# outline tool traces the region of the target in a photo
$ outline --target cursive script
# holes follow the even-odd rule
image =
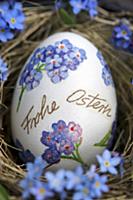
[[[66,101],[69,103],[73,103],[79,106],[83,106],[87,108],[92,108],[105,115],[108,117],[111,117],[111,110],[112,110],[110,105],[107,103],[106,99],[101,98],[99,94],[97,94],[94,96],[86,93],[88,92],[84,91],[86,90],[80,89],[75,91],[67,97]]]
[[[34,128],[32,127],[37,127],[38,123],[39,125],[40,120],[43,120],[45,118],[46,114],[50,115],[51,114],[57,110],[58,110],[60,106],[57,105],[56,101],[54,101],[49,105],[47,105],[47,99],[46,95],[43,95],[41,103],[40,111],[36,113],[34,117],[30,117],[33,115],[34,106],[31,106],[31,107],[28,112],[23,121],[21,124],[21,126],[25,131],[26,129],[27,134],[31,133],[30,132],[30,129]]]

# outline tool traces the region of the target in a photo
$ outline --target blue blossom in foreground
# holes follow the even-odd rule
[[[2,42],[6,42],[14,37],[16,30],[22,30],[24,27],[24,21],[25,19],[24,14],[22,8],[22,3],[17,2],[13,1],[3,1],[1,2],[0,3],[0,35],[0,41]]]
[[[20,181],[20,184],[19,184],[22,189],[23,189],[22,194],[23,199],[28,199],[30,197],[31,193],[31,188],[35,186],[36,184],[36,180],[31,179],[27,176],[26,178]]]
[[[4,27],[0,27],[0,41],[5,42],[6,42],[14,37],[14,35],[8,27],[2,28]]]
[[[44,200],[49,198],[47,197],[52,197],[53,195],[52,190],[51,192],[47,184],[45,183],[43,183],[39,181],[34,185],[35,186],[30,189],[31,194],[35,197],[36,200]]]
[[[7,80],[8,72],[7,64],[4,62],[2,58],[0,58],[0,82],[5,81]]]
[[[102,156],[98,155],[97,154],[97,159],[100,165],[100,171],[104,173],[107,172],[111,173],[112,174],[116,175],[118,172],[116,168],[116,166],[117,166],[119,165],[121,161],[121,157],[117,156],[116,157],[112,157],[111,153],[110,151],[106,149],[106,151],[105,149]]]
[[[22,11],[22,3],[13,1],[12,6],[11,4],[12,9],[13,9],[21,13]]]
[[[131,42],[132,37],[132,33],[131,29],[129,25],[125,23],[120,23],[119,25],[114,28],[113,33],[112,39],[114,44],[118,47],[123,48],[125,49],[129,47]]]
[[[9,3],[7,1],[3,1],[1,2],[0,3],[0,13],[2,16],[3,17],[7,12],[9,8]]]
[[[56,192],[63,193],[65,188],[66,183],[65,176],[65,170],[61,169],[62,170],[59,170],[55,173],[50,172],[46,172],[45,176],[48,182],[50,189],[51,189]]]
[[[92,18],[95,17],[98,13],[98,9],[97,11],[98,4],[97,0],[69,0],[70,5],[72,6],[73,12],[75,14],[77,14],[83,10],[88,11],[88,12],[91,18],[92,16]]]
[[[95,178],[96,172],[96,166],[95,165],[91,165],[90,169],[86,172],[86,176],[88,177],[90,181],[93,180],[94,176]]]
[[[116,38],[120,39],[129,40],[130,40],[131,36],[132,36],[132,32],[129,26],[130,25],[124,24],[123,23],[121,24],[120,25],[115,27],[114,30],[116,34]]]
[[[34,163],[29,163],[31,162],[27,163],[27,165],[28,177],[33,178],[38,178],[42,175],[43,171],[46,166],[46,162],[41,158],[43,157],[39,157],[35,159]]]
[[[88,0],[87,7],[87,9],[89,13],[90,17],[92,17],[92,18],[96,16],[98,13],[98,9],[97,11],[98,4],[97,0]]]
[[[23,13],[19,13],[15,10],[10,10],[12,11],[7,11],[9,12],[5,15],[5,19],[7,23],[8,23],[10,28],[12,29],[16,29],[21,30],[24,28],[24,22],[25,18]]]
[[[86,176],[82,176],[83,182],[80,183],[80,185],[79,183],[75,189],[74,195],[73,196],[73,200],[92,200],[93,198],[92,199],[93,193],[92,186],[90,181],[89,180]]]
[[[81,10],[85,10],[87,5],[88,0],[69,0],[70,5],[72,6],[73,12],[74,14],[78,14]]]
[[[101,176],[97,174],[94,176],[93,185],[92,183],[92,188],[93,194],[95,198],[97,197],[101,197],[103,192],[108,192],[109,190],[108,186],[106,185],[107,181],[107,176]]]
[[[75,171],[66,171],[66,189],[69,190],[75,189],[76,186],[80,184],[81,184],[82,179],[83,175],[83,168],[80,166],[76,168]]]

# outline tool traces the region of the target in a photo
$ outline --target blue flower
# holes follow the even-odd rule
[[[114,85],[111,73],[109,68],[107,64],[104,68],[103,66],[102,73],[102,77],[104,81],[104,82],[107,86],[112,85]]]
[[[14,33],[9,29],[16,29],[20,30],[23,29],[24,15],[22,9],[22,4],[17,2],[9,2],[5,1],[1,3],[0,4],[0,13],[1,17],[0,20],[0,41],[5,42],[13,38],[14,37]]]
[[[121,22],[119,25],[114,28],[112,35],[112,40],[115,46],[119,48],[123,48],[125,49],[129,47],[131,43],[132,35],[133,35],[130,27],[129,24]]]
[[[73,13],[76,14],[78,14],[81,10],[85,10],[88,2],[88,0],[69,0],[69,2],[73,9]]]
[[[55,0],[55,3],[54,10],[57,11],[61,8],[65,7],[65,4],[61,1],[63,0]]]
[[[47,71],[48,72],[55,69],[55,68],[59,68],[62,64],[62,59],[59,55],[55,54],[55,55],[51,57],[52,56],[47,57],[46,60],[46,67],[45,68]]]
[[[83,179],[81,183],[77,185],[78,186],[74,189],[76,190],[73,196],[73,200],[92,200],[92,195],[93,195],[92,191],[93,193],[91,186],[91,184],[89,180],[86,176],[82,176],[82,180]]]
[[[58,170],[56,173],[48,172],[45,173],[45,176],[48,182],[49,188],[54,191],[59,193],[63,193],[65,188],[66,183],[65,174],[66,176],[65,170],[61,169],[62,170]]]
[[[98,13],[98,9],[97,11],[98,4],[97,0],[88,0],[87,8],[86,8],[88,11],[91,18],[92,16],[92,18],[96,16]]]
[[[69,140],[62,140],[60,143],[59,150],[60,152],[66,154],[64,155],[69,155],[73,152],[75,148],[73,143]]]
[[[62,66],[62,67],[55,69],[52,70],[47,72],[48,76],[50,77],[52,82],[54,83],[58,83],[62,80],[66,79],[68,76],[68,70],[66,66]]]
[[[35,186],[30,189],[31,194],[35,197],[36,200],[45,200],[46,199],[47,200],[48,198],[53,196],[53,192],[51,191],[50,190],[48,186],[48,184],[40,182],[41,181],[37,181]]]
[[[21,80],[22,80],[23,80],[23,84],[22,81],[20,81],[20,84],[22,84],[24,88],[25,87],[28,91],[33,89],[39,85],[41,80],[43,77],[42,72],[40,71],[38,71],[34,69],[31,69],[33,70],[27,72],[27,73],[22,74],[22,76]]]
[[[121,159],[118,155],[117,157],[113,157],[112,158],[111,153],[110,151],[106,149],[106,151],[105,149],[102,156],[98,155],[97,154],[97,159],[100,165],[100,171],[103,172],[108,172],[115,175],[118,173],[116,167],[117,166],[120,164],[121,160]]]
[[[76,47],[74,47],[70,53],[69,55],[71,59],[75,59],[77,61],[77,65],[79,65],[79,63],[83,62],[84,59],[86,59],[86,52],[82,49],[80,49]]]
[[[53,123],[52,126],[53,131],[58,134],[62,133],[67,127],[66,123],[62,120],[60,120],[56,123]]]
[[[131,29],[130,29],[129,25],[123,23],[119,23],[121,24],[117,26],[114,28],[115,35],[117,39],[123,39],[129,41],[131,39],[132,33]]]
[[[83,169],[80,165],[79,167],[77,167],[75,171],[66,171],[66,189],[69,190],[75,189],[77,185],[81,184],[83,175]]]
[[[55,144],[55,142],[54,133],[45,131],[42,132],[41,143],[47,146],[54,146]]]
[[[4,2],[0,2],[0,13],[2,16],[3,17],[7,12],[9,8],[9,3],[6,1],[2,1]]]
[[[99,58],[100,62],[103,66],[106,66],[107,64],[101,52],[99,50],[97,53],[97,57]]]
[[[5,28],[7,24],[6,23],[1,17],[0,19],[0,27]]]
[[[130,40],[126,41],[128,40],[123,40],[119,39],[121,40],[117,39],[119,40],[115,39],[114,38],[113,42],[116,47],[126,49],[130,46],[131,41]]]
[[[26,166],[27,166],[28,176],[28,177],[32,179],[35,178],[39,178],[42,174],[43,171],[46,166],[46,162],[41,158],[43,157],[37,157],[34,162],[35,163],[32,163],[28,162]]]
[[[15,1],[11,4],[11,8],[14,10],[19,11],[17,12],[22,12],[22,3],[18,2],[15,2]]]
[[[0,41],[5,42],[6,42],[14,37],[14,35],[8,27],[2,28],[4,27],[0,27]]]
[[[8,72],[7,64],[4,62],[2,58],[0,58],[0,82],[5,81],[7,80]]]
[[[96,174],[96,166],[95,165],[91,165],[90,169],[86,172],[86,176],[88,177],[90,181],[92,181]]]
[[[35,186],[36,184],[36,180],[31,179],[27,176],[25,179],[21,180],[19,186],[20,184],[20,186],[23,190],[22,195],[23,199],[28,199],[31,195],[31,188]]]
[[[69,54],[65,54],[67,55],[64,55],[64,64],[68,69],[73,70],[73,71],[77,69],[78,65],[76,64],[78,63],[76,59],[70,57]]]
[[[60,152],[55,148],[57,147],[49,147],[51,148],[47,148],[42,155],[42,157],[47,163],[52,164],[56,163],[60,161],[60,156],[61,156]]]
[[[15,29],[22,30],[24,27],[24,22],[25,18],[23,13],[19,12],[16,10],[9,10],[8,12],[4,17],[6,21],[9,25],[11,29]]]
[[[55,49],[57,53],[58,54],[62,53],[66,53],[72,48],[72,44],[68,41],[70,40],[65,39],[64,40],[56,42],[55,45]]]
[[[55,50],[54,46],[50,45],[48,46],[47,46],[45,54],[46,54],[46,58],[47,56],[51,57],[55,54]]]
[[[38,64],[40,63],[38,62],[42,62],[45,61],[46,56],[45,53],[46,49],[44,48],[37,48],[34,52],[29,62],[33,67]]]
[[[106,184],[107,180],[107,176],[101,176],[97,174],[96,174],[94,178],[92,186],[93,195],[96,199],[96,197],[101,197],[103,192],[108,192],[109,190],[108,186]]]

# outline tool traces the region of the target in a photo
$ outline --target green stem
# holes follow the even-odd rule
[[[74,151],[72,154],[75,159],[77,159],[76,154],[75,156]]]
[[[23,87],[22,86],[21,92],[19,98],[18,105],[17,106],[17,110],[16,111],[18,112],[22,98],[25,88]]]
[[[79,159],[82,164],[84,163],[81,157],[78,149],[79,145],[76,145],[76,154],[78,158],[78,161]]]
[[[70,156],[61,156],[62,159],[67,159],[74,160],[82,164],[84,163],[82,162],[78,159],[78,158]]]
[[[111,132],[109,131],[99,143],[94,144],[94,146],[105,147],[107,146],[107,141],[109,140]]]

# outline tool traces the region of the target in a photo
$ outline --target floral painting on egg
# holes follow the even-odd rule
[[[102,78],[104,82],[104,83],[106,86],[110,86],[110,85],[114,86],[114,83],[112,77],[111,72],[108,66],[108,65],[104,59],[104,58],[101,52],[99,50],[97,53],[97,57],[99,58],[100,62],[102,65],[103,66],[102,71]]]
[[[53,123],[52,126],[52,131],[45,131],[45,130],[42,132],[41,143],[47,147],[42,155],[43,159],[48,162],[46,163],[53,164],[58,162],[62,159],[71,159],[76,161],[80,163],[83,163],[82,159],[79,152],[79,146],[81,145],[82,141],[82,129],[78,123],[77,125],[74,121],[73,123],[72,121],[67,124],[63,120],[59,120],[57,123]]]
[[[86,59],[87,59],[85,50],[74,46],[73,45],[68,39],[63,39],[65,40],[58,41],[53,45],[49,45],[46,47],[44,47],[36,49],[32,56],[26,65],[26,66],[20,77],[19,84],[21,86],[21,90],[17,107],[17,112],[19,109],[21,101],[24,91],[30,91],[37,87],[40,83],[43,77],[43,73],[46,72],[47,76],[50,78],[51,82],[55,84],[59,83],[67,78],[70,70],[72,71],[77,70],[77,69],[82,62]]]

